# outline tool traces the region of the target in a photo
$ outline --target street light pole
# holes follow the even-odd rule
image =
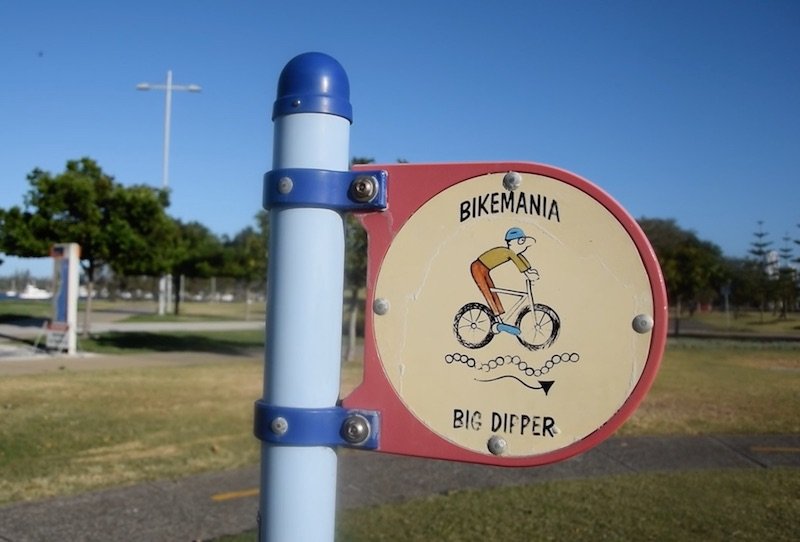
[[[162,188],[167,189],[169,184],[168,180],[169,170],[168,166],[169,162],[170,129],[171,117],[171,101],[173,87],[172,82],[172,71],[168,69],[167,74],[165,94],[165,109],[164,132],[162,171]]]
[[[171,117],[171,113],[172,91],[183,91],[199,93],[203,89],[198,85],[194,84],[184,85],[179,85],[173,84],[172,71],[168,69],[165,84],[143,83],[139,83],[136,87],[137,90],[145,91],[152,90],[165,90],[165,96],[164,136],[163,151],[162,187],[166,189],[169,185],[168,173]]]
[[[165,90],[165,98],[164,134],[163,149],[162,176],[162,188],[165,190],[169,188],[169,154],[171,119],[171,113],[172,91],[201,92],[202,88],[198,85],[194,84],[184,85],[177,85],[173,84],[172,75],[172,71],[168,69],[166,79],[166,84],[140,83],[136,86],[137,90],[145,91],[152,90]],[[170,309],[171,295],[171,276],[167,275],[160,278],[159,285],[159,296],[158,315],[164,315],[166,310]]]

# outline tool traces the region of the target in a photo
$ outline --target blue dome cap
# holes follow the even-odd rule
[[[349,101],[349,82],[344,68],[333,58],[323,53],[309,52],[297,56],[286,64],[279,77],[276,100],[274,104],[272,119],[283,116],[298,113],[319,113],[337,115],[345,118],[352,123],[352,107]]]

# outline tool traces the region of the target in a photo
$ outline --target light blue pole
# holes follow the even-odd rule
[[[336,406],[340,381],[344,252],[344,228],[342,216],[334,210],[299,206],[274,209],[270,212],[270,233],[264,399],[270,405],[299,408],[323,408]],[[329,56],[318,53],[306,53],[291,60],[281,73],[273,112],[274,128],[273,169],[297,168],[345,171],[349,170],[349,135],[352,111],[349,101],[349,82],[341,65]],[[268,542],[297,541],[332,541],[334,536],[337,459],[335,451],[327,447],[277,446],[262,442],[260,514],[260,540]],[[287,178],[281,188],[292,191],[291,179]]]

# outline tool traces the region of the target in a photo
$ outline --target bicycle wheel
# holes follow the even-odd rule
[[[517,327],[522,331],[517,337],[520,343],[530,350],[538,350],[552,345],[559,335],[560,327],[560,320],[557,314],[551,307],[541,304],[534,304],[532,309],[528,306],[524,307],[520,312],[516,322]]]
[[[481,348],[490,342],[494,336],[492,328],[495,318],[489,307],[479,303],[468,303],[461,308],[455,315],[453,326],[453,330],[459,343],[463,346],[472,349]]]

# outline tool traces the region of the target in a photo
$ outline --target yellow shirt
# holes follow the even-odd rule
[[[522,254],[517,254],[510,249],[505,247],[496,247],[485,252],[477,258],[482,263],[490,270],[509,261],[514,262],[520,272],[525,272],[531,268],[530,264]]]

